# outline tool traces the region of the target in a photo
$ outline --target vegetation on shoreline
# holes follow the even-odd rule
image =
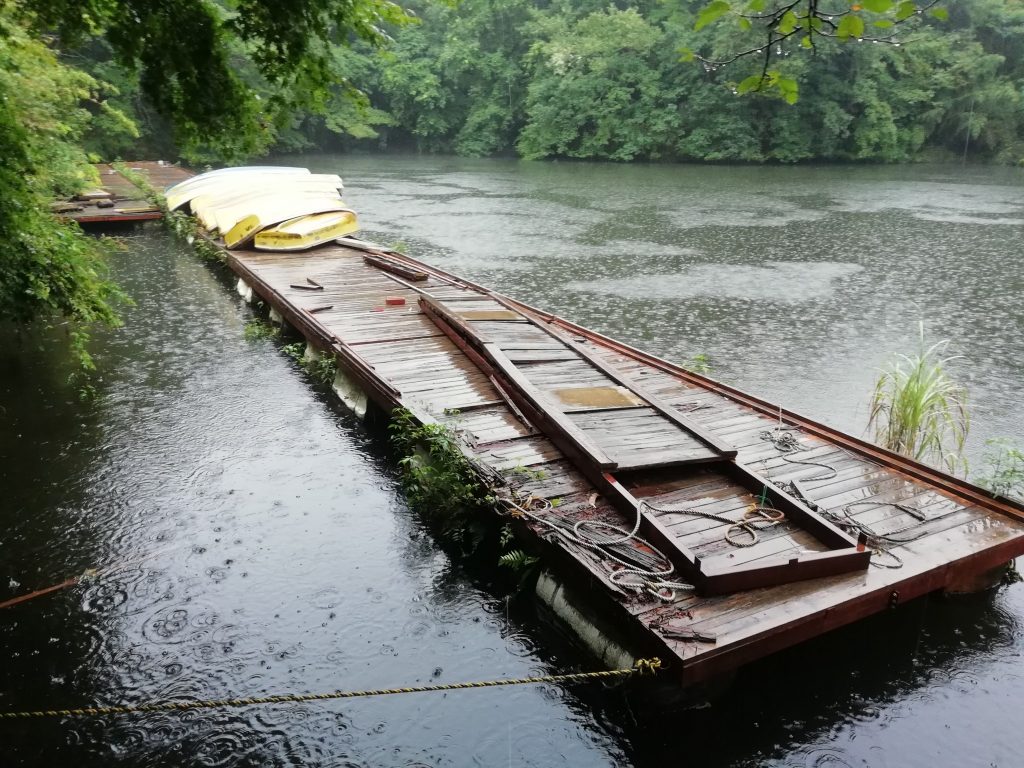
[[[0,322],[23,324],[39,321],[66,327],[75,354],[84,369],[92,369],[93,362],[87,350],[88,328],[94,324],[118,325],[117,305],[127,298],[107,279],[106,258],[114,242],[85,236],[75,224],[59,221],[49,211],[49,202],[58,196],[72,194],[97,181],[80,143],[92,117],[84,105],[91,100],[102,113],[104,105],[92,98],[99,84],[85,73],[61,63],[53,50],[19,25],[7,5],[0,9],[0,157],[0,238],[5,246],[0,261]]]
[[[105,241],[85,236],[77,226],[54,217],[49,205],[100,183],[89,161],[134,156],[158,144],[173,154],[215,160],[242,159],[265,152],[296,114],[352,113],[355,119],[368,108],[339,60],[339,47],[357,40],[369,49],[387,42],[385,27],[398,29],[409,16],[391,0],[290,0],[287,8],[275,0],[240,0],[229,8],[204,0],[182,0],[168,5],[139,0],[95,0],[86,4],[49,0],[15,0],[0,7],[0,227],[5,249],[0,258],[0,321],[17,326],[38,322],[65,325],[82,368],[94,367],[86,347],[90,326],[119,324],[117,306],[127,298],[107,277]]]
[[[493,503],[493,498],[482,490],[482,482],[459,448],[457,435],[449,427],[438,424],[419,424],[409,411],[397,410],[393,413],[389,429],[392,443],[401,455],[399,462],[402,471],[403,485],[411,504],[426,514],[439,525],[445,537],[457,543],[468,552],[475,550],[484,537],[481,514]]]
[[[400,30],[388,57],[375,61],[363,82],[373,104],[391,118],[380,130],[380,144],[476,156],[514,152],[529,158],[560,157],[626,161],[647,160],[751,162],[849,161],[903,162],[929,158],[969,158],[1015,163],[1024,158],[1024,121],[1020,109],[1024,79],[1024,9],[1003,0],[963,0],[949,4],[949,20],[927,19],[906,35],[901,46],[820,39],[814,54],[780,43],[774,67],[800,88],[795,104],[760,92],[737,98],[743,82],[761,72],[761,61],[743,59],[727,66],[680,62],[680,49],[698,49],[714,60],[760,41],[756,31],[720,22],[695,31],[704,2],[607,4],[582,1],[543,4],[520,0],[496,5],[490,0],[466,0],[455,9],[435,4],[418,10],[425,23]]]

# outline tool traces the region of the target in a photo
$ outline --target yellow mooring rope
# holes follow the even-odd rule
[[[239,707],[264,704],[296,703],[399,694],[448,691],[545,683],[575,682],[625,677],[646,674],[654,674],[662,668],[660,658],[638,659],[634,667],[621,669],[556,675],[444,684],[410,687],[343,691],[315,694],[297,694],[215,700],[171,701],[125,706],[88,707],[69,709],[10,712],[0,713],[0,719],[17,719],[90,716],[189,710],[228,707]]]

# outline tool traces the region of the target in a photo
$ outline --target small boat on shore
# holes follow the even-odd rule
[[[251,243],[259,233],[266,229],[297,218],[317,214],[351,210],[340,198],[322,198],[292,199],[287,201],[267,200],[253,209],[252,213],[239,221],[236,225],[222,235],[224,243],[231,250],[245,247]]]

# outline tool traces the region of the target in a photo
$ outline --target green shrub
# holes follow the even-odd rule
[[[474,551],[483,540],[482,513],[490,507],[494,500],[470,463],[459,448],[457,435],[448,427],[438,424],[420,424],[407,409],[399,409],[394,412],[389,426],[391,441],[403,456],[399,461],[402,471],[403,485],[411,504],[433,521],[440,525],[445,536],[458,543],[467,551]]]
[[[977,480],[978,484],[990,491],[994,496],[1013,497],[1024,500],[1024,449],[1004,438],[986,441],[987,451],[983,458],[987,470]]]

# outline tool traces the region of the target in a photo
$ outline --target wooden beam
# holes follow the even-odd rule
[[[776,507],[833,551],[784,560],[772,559],[759,564],[729,568],[707,568],[654,516],[642,508],[639,502],[609,472],[616,464],[592,444],[588,437],[511,362],[496,343],[481,341],[462,319],[448,310],[440,300],[425,296],[419,299],[425,313],[483,370],[494,378],[508,382],[507,394],[525,414],[528,420],[550,438],[623,514],[640,516],[640,535],[662,551],[702,594],[711,595],[777,585],[862,569],[868,566],[871,553],[857,548],[857,542],[796,499],[764,481],[745,467],[732,461],[723,462],[726,472],[744,488],[754,494],[762,493]]]
[[[702,569],[701,593],[705,595],[721,595],[751,589],[777,585],[841,574],[868,568],[872,552],[867,549],[845,548],[823,552],[808,552],[792,558],[766,558],[751,564],[722,568],[705,565]]]
[[[618,464],[592,441],[589,436],[565,415],[550,398],[525,377],[495,343],[479,342],[471,330],[460,317],[446,310],[440,302],[428,296],[422,296],[420,302],[426,314],[450,337],[455,333],[460,339],[451,339],[458,344],[460,340],[476,348],[481,356],[489,363],[488,367],[501,374],[512,386],[508,388],[507,395],[517,391],[530,400],[535,409],[543,413],[550,429],[557,430],[561,437],[573,444],[577,451],[603,471],[616,468]]]
[[[824,544],[833,549],[856,547],[858,541],[827,520],[793,495],[787,493],[740,463],[732,463],[729,467],[729,474],[754,495],[764,495],[774,506]]]
[[[429,276],[426,272],[414,269],[388,258],[375,255],[367,254],[363,256],[364,262],[381,270],[395,274],[409,280],[420,282],[428,280]]]
[[[648,390],[631,377],[612,366],[583,344],[569,344],[556,336],[543,326],[520,312],[523,317],[556,340],[561,341],[571,350],[618,384],[630,390],[644,400],[656,411],[695,437],[724,459],[733,459],[739,454],[735,447],[718,437],[694,420],[686,416],[664,400]],[[497,302],[513,311],[519,311],[512,303],[499,296],[492,296]]]

